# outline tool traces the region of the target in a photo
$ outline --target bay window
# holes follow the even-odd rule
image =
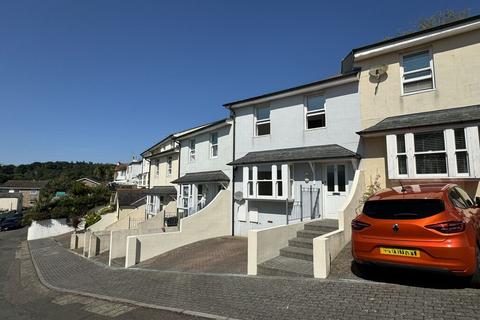
[[[449,177],[480,177],[480,166],[473,160],[480,156],[480,150],[478,129],[475,127],[469,127],[465,128],[451,128],[440,130],[421,132],[410,132],[399,134],[391,134],[386,136],[387,150],[388,175],[390,179],[395,179]]]
[[[415,156],[416,174],[447,174],[447,158],[445,146],[445,139],[443,131],[436,131],[438,132],[418,133],[414,134],[414,144]]]
[[[287,164],[277,165],[276,164],[270,165],[263,164],[261,165],[256,165],[245,167],[243,169],[244,180],[243,185],[244,194],[249,198],[259,198],[284,199],[288,193],[289,175],[289,169]]]
[[[457,169],[457,174],[469,174],[468,167],[468,154],[466,145],[465,132],[466,131],[462,128],[454,130],[455,146],[455,153]]]

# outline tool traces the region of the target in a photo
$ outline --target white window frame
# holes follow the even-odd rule
[[[395,171],[398,176],[401,177],[405,178],[408,177],[409,164],[407,150],[407,135],[403,134],[399,134],[399,135],[403,135],[404,140],[405,150],[404,152],[398,152],[397,139],[398,135],[396,135],[395,144],[396,159],[395,162]],[[399,161],[399,156],[405,156],[406,158],[406,163],[407,173],[405,174],[400,174],[399,168],[400,170]]]
[[[168,156],[167,159],[167,176],[171,176],[172,175],[173,167],[173,156]]]
[[[454,166],[455,164],[455,170],[456,176],[463,177],[467,177],[469,176],[472,169],[471,168],[470,157],[468,147],[467,135],[467,131],[466,128],[462,128],[463,130],[465,142],[465,148],[463,149],[458,149],[456,148],[455,135],[455,129],[451,130],[453,131],[453,137],[454,141],[453,143],[454,153],[455,155],[453,160],[455,161]],[[467,173],[459,173],[458,171],[457,158],[457,153],[460,152],[464,152],[466,153],[467,161]]]
[[[448,177],[449,175],[450,170],[449,165],[451,161],[449,158],[448,149],[449,148],[447,139],[446,138],[446,130],[431,130],[432,131],[418,132],[414,132],[413,135],[413,139],[415,139],[415,134],[427,133],[432,132],[439,132],[441,131],[443,133],[444,143],[444,150],[426,151],[418,152],[414,150],[414,146],[413,145],[414,159],[413,166],[415,174],[418,177]],[[430,174],[421,174],[417,173],[416,159],[414,158],[418,155],[432,155],[435,154],[444,154],[446,159],[446,173]]]
[[[305,96],[304,101],[304,111],[305,115],[304,119],[304,127],[306,131],[317,130],[326,129],[327,127],[326,107],[327,101],[324,93],[315,93],[317,94],[309,95]],[[319,110],[316,110],[308,111],[308,102],[309,98],[318,97],[318,96],[322,96],[325,100],[323,109]],[[320,114],[324,114],[325,118],[325,126],[321,127],[312,128],[308,128],[308,117],[311,116],[322,115]]]
[[[255,129],[254,127],[256,137],[260,137],[269,136],[271,133],[271,114],[271,109],[269,105],[261,105],[255,107],[255,114],[254,112],[255,120]],[[258,132],[258,125],[261,124],[269,124],[270,128],[270,132],[269,134],[259,135]],[[267,119],[263,119],[259,120],[258,117],[258,113],[259,109],[263,109],[264,108],[268,108],[269,110],[269,116]]]
[[[189,161],[190,163],[195,162],[196,158],[196,143],[195,139],[190,139],[188,143],[190,144],[188,145],[189,151]],[[192,147],[193,145],[193,149]]]
[[[431,49],[425,49],[421,50],[417,50],[412,52],[407,52],[402,54],[400,60],[400,72],[401,94],[402,96],[409,95],[426,92],[436,90],[435,78],[434,69],[433,55]],[[422,52],[428,52],[430,59],[429,67],[425,68],[417,69],[412,71],[404,72],[404,57],[418,53]],[[432,79],[432,88],[428,89],[420,90],[406,93],[404,90],[404,84],[421,81],[428,79]],[[406,80],[403,78],[407,75],[418,72],[424,71],[431,70],[431,74],[429,77],[428,75]]]
[[[390,134],[386,136],[388,176],[391,179],[409,179],[462,178],[480,178],[480,162],[475,160],[480,158],[480,152],[479,133],[477,127],[464,127],[466,145],[466,149],[456,149],[455,142],[454,129],[459,129],[457,128],[450,128],[422,130],[403,132],[400,134],[405,134],[405,146],[407,158],[407,175],[399,175],[398,172],[396,134]],[[415,156],[421,154],[434,154],[436,153],[445,153],[447,165],[447,173],[443,174],[418,174],[417,172]],[[414,133],[422,133],[442,131],[444,136],[445,151],[415,152],[414,147]],[[468,173],[458,173],[457,167],[456,156],[456,151],[467,151]]]
[[[348,174],[349,174],[348,170],[348,166],[347,163],[327,163],[325,167],[325,183],[326,181],[325,190],[328,196],[329,195],[346,195],[348,191],[349,187]],[[342,191],[339,190],[338,168],[339,166],[343,166],[344,167],[344,171],[345,181],[344,190]],[[334,190],[329,192],[328,187],[328,167],[331,167],[330,166],[334,168]]]
[[[210,158],[215,159],[213,158],[218,158],[219,151],[218,136],[218,132],[213,132],[211,133],[210,134]],[[216,134],[216,143],[213,143],[213,138]],[[214,155],[214,149],[216,146],[216,155]]]
[[[243,187],[244,197],[251,199],[255,199],[284,200],[288,198],[289,194],[289,178],[290,180],[289,171],[289,165],[285,163],[280,164],[263,164],[247,166],[243,166]],[[272,182],[272,196],[258,194],[258,184],[263,181]],[[258,180],[258,166],[270,166],[272,177],[270,180]],[[278,183],[282,183],[282,194],[280,197],[278,194]],[[281,179],[278,179],[277,173],[281,169]],[[251,172],[252,179],[249,179],[250,173]],[[252,194],[249,193],[252,191]]]

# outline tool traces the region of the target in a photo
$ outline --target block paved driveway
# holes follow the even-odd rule
[[[0,319],[5,320],[13,319],[18,320],[25,320],[34,319],[38,320],[53,319],[86,320],[140,320],[144,319],[181,320],[192,320],[200,318],[183,314],[146,308],[124,303],[113,302],[72,294],[50,290],[41,284],[38,278],[31,259],[26,240],[26,228],[17,230],[0,233]]]
[[[193,243],[168,252],[140,263],[135,267],[142,268],[160,270],[213,273],[222,273],[247,274],[247,237],[219,237]]]
[[[30,242],[31,254],[46,281],[56,287],[120,298],[150,304],[196,311],[241,319],[416,319],[480,319],[480,290],[469,288],[457,288],[441,289],[401,285],[353,279],[340,279],[326,280],[267,277],[256,277],[144,270],[140,269],[112,269],[88,260],[70,252],[51,239]]]

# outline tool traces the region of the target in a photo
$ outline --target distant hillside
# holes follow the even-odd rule
[[[11,179],[34,180],[56,180],[60,179],[71,180],[78,179],[84,177],[93,178],[101,182],[107,182],[113,179],[114,164],[109,164],[86,162],[36,162],[24,165],[0,165],[0,184]]]

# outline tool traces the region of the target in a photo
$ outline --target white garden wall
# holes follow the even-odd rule
[[[28,230],[27,240],[33,240],[51,237],[55,237],[56,236],[74,231],[73,227],[67,225],[66,219],[45,219],[47,220],[33,221]]]

